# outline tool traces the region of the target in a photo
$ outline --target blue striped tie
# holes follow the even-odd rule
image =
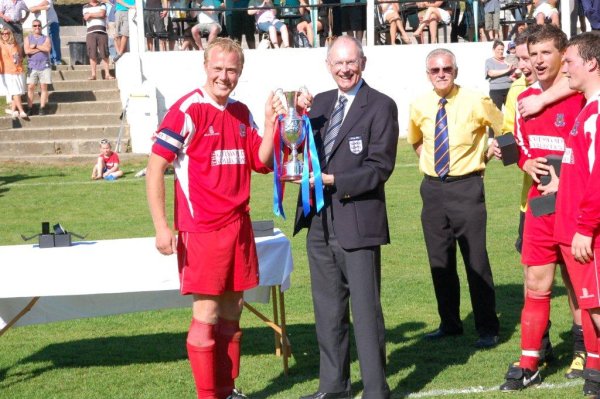
[[[436,117],[434,148],[434,158],[435,164],[434,169],[438,176],[443,180],[448,176],[449,170],[450,157],[449,156],[449,144],[447,120],[447,116],[445,108],[447,101],[444,97],[439,100],[439,108]]]
[[[335,108],[331,116],[329,126],[325,136],[324,143],[324,151],[325,161],[328,161],[336,138],[340,130],[342,123],[344,115],[344,110],[347,99],[345,96],[341,95]]]

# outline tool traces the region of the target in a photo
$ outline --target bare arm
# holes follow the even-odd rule
[[[32,12],[36,12],[44,10],[48,10],[50,6],[48,1],[47,0],[43,0],[40,3],[34,6],[29,7],[29,10]]]
[[[565,76],[562,79],[547,90],[538,95],[531,95],[526,97],[518,102],[518,110],[523,117],[528,117],[536,114],[542,111],[545,107],[570,95],[575,93],[575,91],[569,88],[568,80]]]
[[[146,176],[146,187],[147,199],[155,230],[156,234],[155,245],[159,252],[165,255],[176,253],[176,242],[175,237],[168,225],[165,207],[165,187],[164,176],[168,163],[165,159],[155,154],[151,154],[147,167]]]

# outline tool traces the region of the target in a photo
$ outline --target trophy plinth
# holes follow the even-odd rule
[[[296,91],[283,92],[282,90],[278,90],[277,92],[288,111],[286,115],[280,122],[280,132],[282,141],[291,151],[290,160],[281,166],[281,171],[280,181],[292,181],[301,180],[303,169],[303,162],[299,160],[298,148],[304,143],[306,137],[302,119],[295,109],[300,92]]]

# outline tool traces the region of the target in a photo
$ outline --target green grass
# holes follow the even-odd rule
[[[522,304],[522,270],[513,245],[517,223],[521,176],[515,167],[505,168],[498,162],[491,163],[486,178],[486,197],[488,209],[488,246],[497,288],[498,311],[501,323],[501,344],[493,350],[477,351],[472,347],[476,337],[464,271],[461,263],[462,313],[465,323],[465,335],[436,342],[424,342],[421,335],[437,327],[438,319],[420,223],[419,175],[416,158],[407,144],[400,144],[396,169],[387,187],[387,196],[392,244],[383,247],[382,296],[387,328],[388,380],[395,399],[412,392],[439,398],[442,390],[458,390],[481,386],[486,391],[465,395],[469,397],[498,398],[507,396],[491,389],[501,383],[508,364],[518,358],[520,309]],[[78,320],[14,328],[0,338],[0,398],[194,398],[194,388],[186,357],[184,342],[190,316],[190,309],[175,309]],[[132,176],[142,165],[125,165],[126,177],[116,182],[90,182],[91,165],[56,166],[0,165],[0,213],[2,217],[0,245],[21,244],[20,235],[38,233],[41,221],[60,222],[69,230],[87,235],[91,240],[151,236],[153,231],[145,200],[143,180]],[[253,398],[294,398],[317,389],[318,359],[303,233],[292,238],[293,206],[298,189],[290,187],[286,196],[287,221],[277,219],[275,224],[291,238],[295,265],[291,288],[286,294],[288,328],[293,352],[288,377],[282,374],[281,359],[273,355],[273,334],[247,311],[243,316],[244,340],[241,375],[236,384]],[[551,335],[558,359],[543,372],[545,382],[559,385],[553,389],[531,389],[518,394],[518,398],[568,398],[581,396],[581,382],[565,386],[564,372],[570,360],[570,323],[565,292],[559,279],[553,303]],[[271,219],[272,176],[254,175],[252,196],[252,218]],[[354,392],[360,393],[361,387],[358,363],[353,350],[352,376]],[[264,313],[270,312],[270,305],[256,305]],[[446,397],[459,398],[466,394],[454,394]]]

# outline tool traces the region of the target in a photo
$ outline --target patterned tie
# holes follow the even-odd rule
[[[444,97],[439,100],[439,108],[436,117],[434,148],[435,173],[444,181],[449,172],[449,164],[450,160],[449,153],[449,142],[448,135],[447,116],[445,108],[447,101]]]
[[[335,108],[331,116],[329,126],[325,136],[324,143],[324,151],[325,161],[328,161],[336,138],[340,130],[342,123],[344,114],[344,110],[347,99],[345,96],[341,95]]]

